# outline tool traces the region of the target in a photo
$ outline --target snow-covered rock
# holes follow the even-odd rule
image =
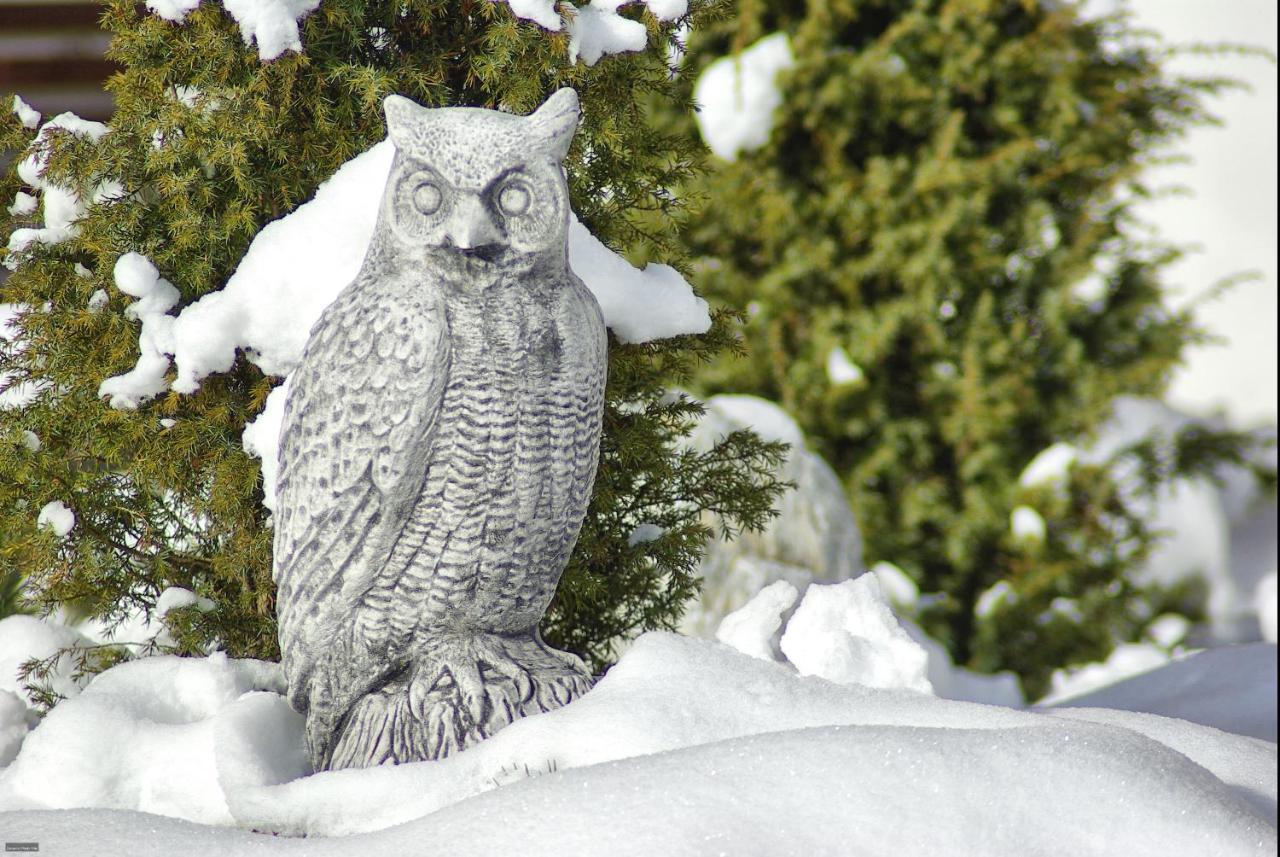
[[[838,477],[820,456],[806,448],[800,427],[782,408],[764,399],[750,396],[718,395],[705,400],[706,414],[686,440],[692,449],[707,450],[734,430],[751,428],[764,439],[790,443],[791,449],[777,476],[798,486],[782,496],[777,506],[778,514],[760,533],[744,532],[732,541],[710,540],[701,567],[703,586],[700,602],[690,605],[680,625],[681,632],[711,638],[724,617],[745,605],[756,593],[775,580],[785,580],[801,591],[812,581],[831,583],[852,578],[863,572],[861,537]],[[717,522],[709,517],[707,523],[714,527]]]

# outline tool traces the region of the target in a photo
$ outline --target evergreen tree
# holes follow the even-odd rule
[[[1132,479],[1118,479],[1116,462],[1075,465],[1065,487],[1019,487],[1019,473],[1050,444],[1087,438],[1098,430],[1119,395],[1159,396],[1185,347],[1201,338],[1188,313],[1167,310],[1160,271],[1177,253],[1142,240],[1131,202],[1148,194],[1140,169],[1163,146],[1209,118],[1202,101],[1229,81],[1175,79],[1162,67],[1163,47],[1138,35],[1124,13],[1089,20],[1075,4],[1012,0],[748,0],[736,18],[694,33],[681,69],[686,88],[711,64],[779,31],[788,35],[795,63],[776,78],[782,96],[767,143],[683,186],[685,194],[706,198],[713,216],[690,222],[684,233],[703,293],[751,312],[742,329],[750,360],[717,363],[701,379],[706,390],[760,394],[787,407],[843,478],[865,538],[867,560],[897,563],[929,594],[918,619],[961,663],[983,671],[1016,669],[1033,699],[1044,690],[1052,667],[1103,658],[1116,641],[1132,639],[1166,606],[1195,613],[1194,592],[1157,593],[1136,585],[1130,574],[1157,537],[1143,518],[1141,498],[1177,475],[1242,458],[1250,443],[1245,435],[1194,429],[1125,451]],[[688,117],[668,114],[663,127],[698,136]],[[1010,525],[1018,506],[1030,533]]]
[[[0,348],[0,387],[28,384],[35,397],[0,411],[0,569],[25,573],[30,600],[44,610],[61,604],[110,621],[153,607],[162,590],[177,585],[214,600],[214,610],[178,609],[166,617],[182,654],[217,645],[233,656],[276,657],[269,515],[264,507],[259,462],[245,453],[240,435],[280,379],[266,376],[242,355],[230,371],[207,377],[195,395],[163,394],[132,410],[113,409],[97,393],[101,381],[131,369],[138,356],[139,324],[125,312],[133,301],[113,286],[113,266],[126,252],[144,253],[180,292],[180,307],[222,287],[261,228],[298,207],[343,163],[386,136],[380,101],[394,91],[430,106],[469,105],[527,113],[561,85],[575,87],[584,118],[567,162],[574,210],[595,235],[614,248],[682,265],[671,236],[683,205],[663,191],[699,170],[700,151],[692,141],[651,130],[643,98],[685,112],[689,100],[671,81],[665,59],[678,21],[661,21],[642,4],[627,5],[621,13],[644,24],[649,47],[589,64],[568,57],[569,36],[517,18],[505,2],[327,0],[301,21],[301,49],[263,61],[223,6],[208,0],[177,23],[151,14],[131,0],[110,0],[101,21],[113,36],[109,55],[122,69],[107,82],[117,107],[104,134],[48,129],[38,141],[18,112],[4,117],[0,148],[19,153],[0,185],[4,200],[15,199],[5,231],[38,226],[41,215],[19,195],[33,179],[94,201],[71,228],[8,254],[9,275],[0,298],[17,310],[10,337]],[[612,341],[601,464],[586,524],[543,630],[550,641],[602,667],[621,636],[672,624],[697,588],[696,566],[708,531],[698,521],[704,508],[724,514],[732,526],[757,527],[767,518],[779,488],[770,472],[781,451],[748,433],[736,434],[708,453],[680,451],[677,442],[700,412],[697,404],[664,392],[688,381],[694,366],[736,347],[721,315],[708,333],[628,346]],[[69,533],[37,525],[38,514],[56,500],[75,514]],[[48,163],[36,179],[15,169],[33,153]],[[642,543],[628,537],[642,523],[657,524],[664,534]]]

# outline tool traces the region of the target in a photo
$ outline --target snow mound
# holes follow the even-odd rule
[[[244,831],[308,834],[306,854],[423,854],[423,843],[450,855],[491,854],[507,848],[523,854],[847,854],[890,855],[983,854],[1261,855],[1275,852],[1275,745],[1183,722],[1125,712],[1037,713],[943,700],[906,690],[835,684],[704,641],[655,632],[643,636],[590,693],[561,710],[520,720],[484,743],[441,761],[303,776],[302,725],[278,696],[278,674],[265,664],[227,660],[155,658],[116,667],[97,678],[81,696],[62,704],[32,732],[14,763],[0,775],[0,809],[14,810],[4,816],[6,838],[38,840],[53,853],[234,855],[298,851],[299,842]],[[235,825],[246,830],[225,830],[129,812],[37,812],[38,806],[126,808]]]
[[[1225,731],[1277,742],[1277,646],[1268,642],[1204,650],[1079,695],[1056,696],[1046,704],[1065,707],[1110,708],[1144,712],[1201,724]]]
[[[736,55],[716,60],[705,69],[695,85],[694,98],[699,108],[696,119],[702,138],[714,154],[726,160],[735,160],[740,153],[760,148],[768,141],[773,125],[773,114],[782,102],[782,95],[776,84],[778,74],[792,67],[795,61],[787,34],[775,33],[752,44]]]
[[[47,503],[41,508],[37,516],[37,527],[50,530],[59,538],[65,538],[74,527],[76,520],[75,514],[66,504],[59,500],[55,500]]]

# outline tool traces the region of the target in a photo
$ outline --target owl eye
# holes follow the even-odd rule
[[[530,206],[531,198],[529,190],[521,183],[513,183],[506,185],[498,194],[498,205],[503,214],[509,216],[519,216],[526,212]]]
[[[423,215],[430,215],[435,213],[440,207],[442,200],[442,195],[439,187],[434,182],[426,181],[417,186],[413,193],[413,203],[416,209]]]

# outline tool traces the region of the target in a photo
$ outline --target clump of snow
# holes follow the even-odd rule
[[[985,618],[991,616],[1004,602],[1011,602],[1016,599],[1016,594],[1008,582],[1004,580],[1000,580],[981,593],[975,603],[974,614],[979,618]]]
[[[801,674],[821,677],[842,684],[859,684],[871,687],[901,687],[928,693],[933,692],[927,677],[928,654],[906,632],[893,614],[874,575],[865,575],[833,585],[810,585],[778,643],[782,652]]]
[[[882,589],[892,604],[901,609],[910,609],[915,607],[919,599],[919,591],[917,586],[898,566],[886,561],[881,561],[873,565],[869,570],[878,580]]]
[[[320,0],[222,0],[224,8],[238,22],[245,45],[249,45],[256,41],[260,61],[266,62],[275,59],[287,50],[301,52],[302,48],[298,25],[299,21],[319,7]]]
[[[21,160],[17,167],[17,174],[24,183],[40,192],[43,203],[43,227],[19,228],[10,233],[8,241],[9,253],[4,263],[12,270],[19,264],[24,250],[34,243],[54,244],[68,240],[77,233],[75,222],[83,217],[88,205],[73,191],[45,179],[44,174],[48,164],[47,141],[53,131],[60,130],[95,140],[100,139],[109,129],[102,123],[85,120],[71,112],[64,112],[46,122],[41,126],[30,148],[31,153]],[[123,191],[122,186],[115,180],[106,180],[98,184],[91,201],[95,203],[118,197]]]
[[[764,660],[781,661],[781,654],[778,642],[783,616],[795,603],[799,595],[797,588],[786,580],[777,580],[765,587],[745,605],[724,617],[715,633],[717,640],[747,655]]]
[[[89,311],[95,313],[100,311],[108,305],[109,301],[109,296],[104,289],[96,289],[90,296],[87,302],[87,307]]]
[[[166,313],[179,302],[180,295],[177,289],[160,275],[153,263],[143,254],[132,252],[121,255],[114,267],[114,277],[117,288],[122,292],[138,299],[124,310],[127,317],[142,320],[139,341],[140,356],[135,368],[124,374],[106,379],[99,385],[98,396],[109,397],[111,407],[119,409],[135,409],[143,402],[163,392],[167,387],[165,376],[170,365],[168,356],[174,349],[174,318]]]
[[[508,5],[516,16],[536,23],[545,29],[552,31],[557,31],[561,29],[562,23],[556,8],[556,0],[506,0]]]
[[[172,586],[165,589],[158,598],[155,605],[155,614],[157,618],[162,618],[172,611],[192,606],[203,613],[215,609],[215,604],[210,598],[199,596],[185,588]]]
[[[694,98],[699,108],[696,118],[703,139],[714,154],[726,160],[735,160],[739,153],[756,149],[767,143],[773,127],[773,114],[783,101],[776,83],[777,76],[794,65],[795,60],[786,33],[775,33],[752,44],[737,55],[718,59],[706,68],[695,85]]]
[[[643,523],[633,528],[628,537],[628,546],[631,547],[656,540],[662,537],[666,530],[657,524],[649,523]]]
[[[1079,449],[1071,443],[1057,442],[1036,455],[1019,476],[1019,486],[1026,488],[1032,488],[1044,485],[1059,485],[1065,482],[1072,467],[1079,458]]]
[[[245,426],[242,436],[242,444],[246,452],[259,458],[261,462],[263,489],[263,505],[273,513],[276,508],[276,487],[278,472],[278,445],[285,404],[290,388],[290,378],[284,383],[272,390],[267,399],[262,413]]]
[[[1168,613],[1157,617],[1147,628],[1145,634],[1155,643],[1165,649],[1171,650],[1185,640],[1191,628],[1191,622],[1186,617],[1179,614]]]
[[[28,660],[46,660],[61,650],[87,646],[91,642],[77,631],[66,626],[25,615],[13,615],[0,620],[0,691],[9,691],[17,694],[28,703],[34,704],[35,700],[28,695],[19,676],[20,667]],[[74,678],[75,666],[74,653],[67,651],[59,657],[46,678],[39,680],[54,692],[65,697],[72,697],[79,693],[82,681]]]
[[[1028,712],[810,678],[715,643],[655,633],[643,635],[590,693],[560,710],[520,720],[484,742],[440,761],[305,775],[303,725],[278,696],[278,673],[264,665],[220,659],[155,658],[116,667],[100,676],[80,697],[62,704],[31,733],[15,761],[0,776],[0,811],[78,806],[112,807],[236,825],[241,831],[218,830],[132,813],[9,811],[5,836],[36,839],[68,854],[230,854],[295,852],[299,842],[246,831],[307,836],[305,852],[316,855],[420,853],[423,840],[450,855],[491,854],[852,853],[901,857],[961,853],[1004,857],[1056,853],[1261,855],[1275,850],[1275,745],[1189,723],[1124,712]]]
[[[1038,511],[1028,506],[1020,505],[1013,510],[1010,517],[1010,529],[1015,540],[1025,543],[1036,544],[1043,542],[1046,536],[1047,529],[1045,521]]]
[[[1259,620],[1262,639],[1271,643],[1277,643],[1277,572],[1274,571],[1261,580],[1255,590],[1255,605]]]
[[[65,538],[74,527],[76,520],[74,512],[60,500],[55,500],[47,503],[40,509],[37,519],[37,527],[51,529],[58,538]]]
[[[17,116],[21,124],[28,129],[35,130],[39,125],[41,114],[24,101],[19,95],[13,95],[12,110]]]
[[[181,22],[185,20],[186,15],[195,10],[202,0],[145,0],[145,6],[160,17],[173,22]]]
[[[18,217],[30,215],[37,210],[39,202],[37,197],[22,191],[18,191],[15,195],[14,201],[8,208],[9,214]]]
[[[830,382],[834,385],[858,385],[864,382],[865,376],[861,367],[854,363],[843,347],[834,347],[829,351],[826,363],[826,371]]]
[[[319,6],[320,0],[222,0],[223,7],[238,24],[245,46],[256,42],[260,61],[266,62],[277,58],[286,50],[302,52],[298,24]],[[146,7],[161,18],[178,23],[183,22],[187,15],[200,5],[200,0],[145,0]]]
[[[30,452],[37,452],[42,448],[42,443],[38,435],[34,432],[30,430],[23,430],[23,437],[24,445]]]

